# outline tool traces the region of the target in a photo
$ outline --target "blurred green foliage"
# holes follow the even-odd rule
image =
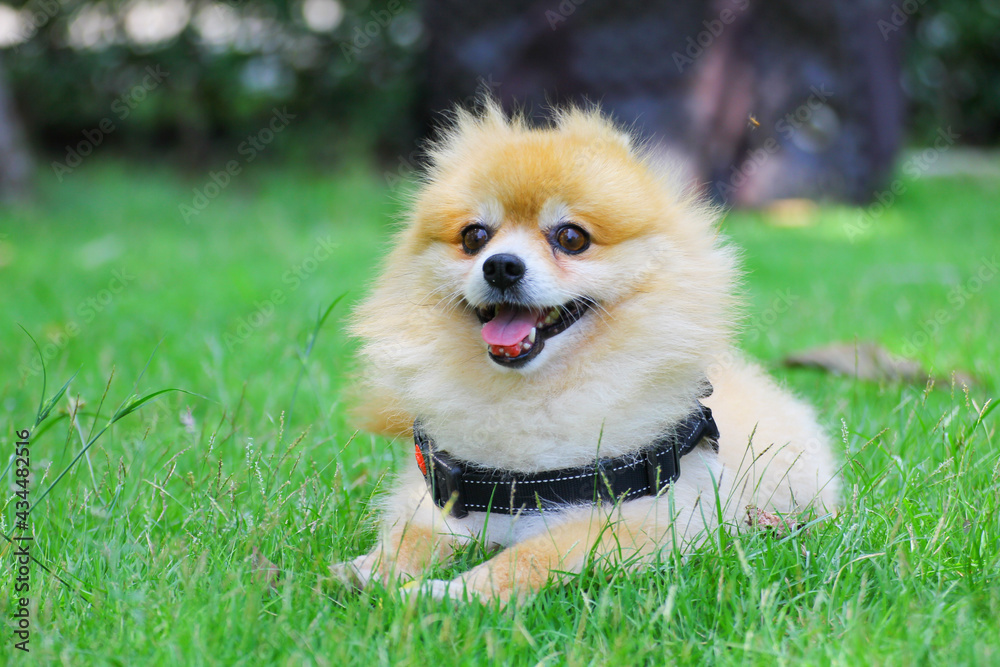
[[[343,152],[375,146],[388,156],[409,153],[419,132],[420,61],[427,38],[414,0],[145,0],[0,0],[0,22],[19,10],[18,38],[0,49],[0,58],[33,144],[58,157],[102,126],[100,142],[162,157],[196,161],[229,150],[265,124],[275,108],[288,107],[309,131],[293,133],[309,139],[298,146],[314,157],[336,161]],[[910,142],[918,144],[932,138],[941,125],[951,125],[966,144],[996,144],[1000,136],[1000,5],[994,0],[946,0],[935,3],[894,0],[898,25],[882,27],[887,39],[907,38],[903,84],[910,101]]]
[[[910,102],[911,120],[910,138],[917,143],[931,139],[941,125],[951,125],[961,136],[961,143],[977,145],[995,145],[1000,139],[1000,3],[995,0],[940,0],[934,3],[923,4],[904,28],[910,32],[902,83]],[[900,10],[908,3],[893,2]]]
[[[203,158],[210,151],[227,151],[266,124],[274,109],[286,107],[297,114],[297,126],[309,125],[310,146],[321,156],[381,138],[406,147],[417,131],[410,118],[415,88],[415,65],[424,35],[413,3],[395,0],[373,5],[352,0],[228,0],[224,2],[171,0],[0,0],[20,7],[33,18],[22,26],[29,38],[0,51],[5,71],[34,145],[60,153],[81,140],[83,132],[111,122],[115,128],[101,139],[131,149],[180,151],[182,158]],[[167,39],[156,39],[179,25],[183,26]],[[306,21],[312,5],[312,23]]]

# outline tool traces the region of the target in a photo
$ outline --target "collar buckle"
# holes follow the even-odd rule
[[[428,485],[433,502],[439,507],[444,508],[451,502],[451,515],[457,518],[466,517],[468,513],[463,502],[462,479],[465,470],[463,464],[452,457],[446,452],[432,449],[430,440],[417,422],[413,430],[415,441],[425,462],[424,477]]]

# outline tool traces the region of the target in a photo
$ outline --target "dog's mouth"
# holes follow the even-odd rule
[[[483,325],[481,333],[491,359],[502,366],[518,368],[523,366],[539,354],[547,340],[563,332],[576,323],[594,303],[588,299],[578,299],[560,306],[532,307],[508,304],[492,304],[477,308],[476,313]]]

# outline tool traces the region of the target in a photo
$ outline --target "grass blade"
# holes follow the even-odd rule
[[[1000,403],[1000,401],[996,401],[991,399],[988,405],[981,411],[976,420],[976,421],[967,428],[964,438],[967,442],[970,438],[976,429],[983,423],[985,419]]]
[[[290,426],[298,391],[306,369],[308,359],[318,337],[318,334],[325,322],[336,306],[347,296],[348,292],[344,292],[334,299],[322,315],[318,315],[316,324],[308,339],[306,347],[300,358],[301,365],[299,371],[294,387],[287,414],[286,421]]]
[[[46,402],[39,412],[36,418],[35,426],[37,426],[48,417],[51,411],[66,392],[70,384],[75,378],[79,372],[78,371],[72,375],[55,395]]]
[[[202,396],[186,390],[175,388],[169,388],[156,391],[139,398],[129,397],[103,427],[89,438],[84,446],[69,464],[34,502],[28,510],[29,513],[35,509],[85,454],[89,449],[100,437],[106,431],[116,422],[139,409],[147,402],[165,393],[172,392],[179,392],[203,398]]]
[[[142,407],[146,403],[165,393],[174,392],[182,393],[204,399],[209,400],[207,397],[190,391],[178,388],[167,388],[152,392],[142,397],[135,397],[134,395],[127,399],[110,419],[108,425],[109,426]]]

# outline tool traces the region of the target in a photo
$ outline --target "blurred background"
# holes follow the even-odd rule
[[[1000,136],[1000,4],[995,0],[843,0],[827,3],[800,3],[789,0],[713,0],[705,2],[609,2],[601,0],[519,0],[501,3],[315,0],[0,0],[0,192],[5,199],[31,198],[37,179],[62,179],[95,153],[201,171],[235,161],[241,170],[253,159],[313,165],[323,171],[363,160],[392,186],[420,165],[419,145],[445,110],[485,89],[534,115],[549,102],[594,100],[667,151],[686,157],[692,179],[719,200],[733,206],[762,206],[779,199],[798,198],[866,203],[885,187],[902,149],[955,143],[976,148],[995,146]]]

